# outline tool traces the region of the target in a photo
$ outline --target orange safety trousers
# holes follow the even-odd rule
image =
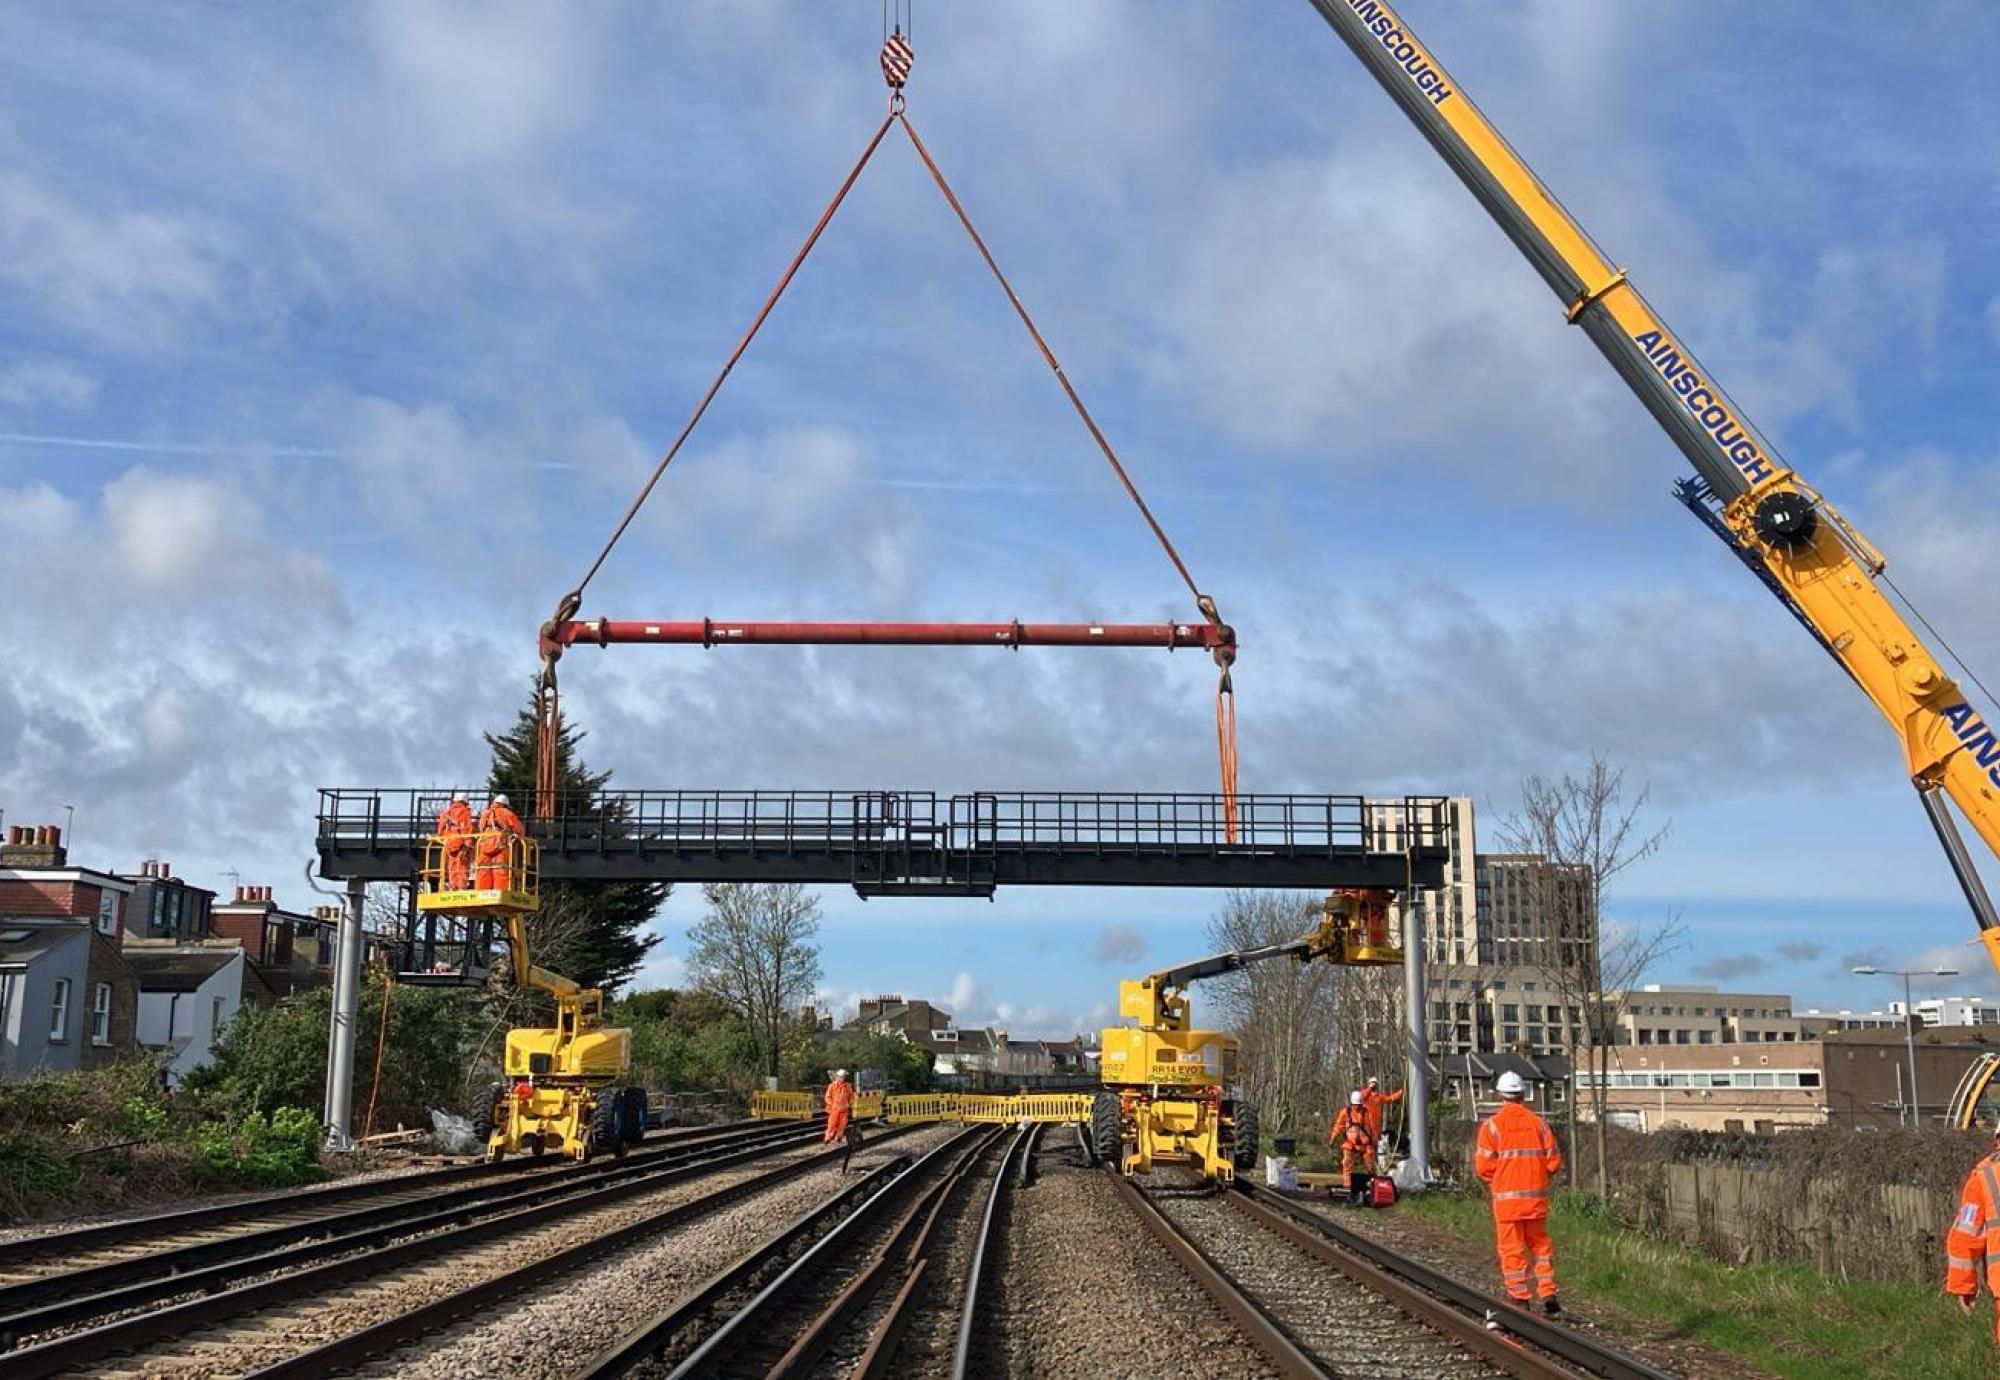
[[[832,1144],[844,1138],[849,1119],[849,1108],[845,1105],[828,1108],[826,1128],[822,1144]]]
[[[1495,1225],[1499,1262],[1508,1295],[1517,1301],[1528,1301],[1531,1297],[1530,1281],[1532,1263],[1533,1294],[1545,1299],[1557,1295],[1553,1247],[1545,1218],[1527,1218],[1516,1220],[1496,1220]]]
[[[437,831],[444,843],[443,889],[457,891],[468,889],[470,883],[474,845],[472,837],[474,822],[469,806],[461,802],[451,802],[440,815]]]

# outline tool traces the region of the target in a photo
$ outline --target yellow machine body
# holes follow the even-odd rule
[[[502,1067],[506,1082],[493,1086],[479,1126],[486,1132],[486,1159],[495,1162],[511,1154],[557,1152],[580,1162],[603,1150],[620,1154],[643,1133],[644,1095],[624,1086],[630,1068],[630,1031],[603,1025],[603,992],[533,965],[523,916],[539,910],[539,851],[536,839],[509,833],[504,867],[490,860],[482,869],[475,860],[470,879],[498,881],[495,886],[449,889],[446,837],[435,834],[427,838],[416,898],[419,910],[451,913],[472,922],[494,918],[506,926],[514,988],[546,992],[556,1007],[554,1026],[512,1028],[506,1035]]]

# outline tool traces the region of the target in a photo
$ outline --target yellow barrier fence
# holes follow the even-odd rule
[[[811,1120],[816,1114],[815,1095],[810,1092],[790,1092],[756,1091],[751,1095],[751,1116],[757,1118],[801,1120]]]
[[[1092,1095],[1068,1093],[1035,1093],[1016,1095],[952,1094],[922,1094],[893,1096],[887,1099],[886,1119],[892,1123],[935,1121],[1011,1123],[1027,1120],[1064,1123],[1071,1122],[1087,1123],[1091,1117]]]
[[[893,1124],[940,1122],[1015,1123],[1026,1120],[1061,1123],[1087,1123],[1091,1117],[1092,1095],[1075,1093],[1035,1093],[1015,1095],[971,1094],[911,1094],[888,1096],[879,1091],[856,1094],[852,1115],[855,1121],[883,1119]],[[813,1091],[757,1092],[751,1096],[751,1116],[766,1119],[810,1120],[819,1113],[819,1098]]]

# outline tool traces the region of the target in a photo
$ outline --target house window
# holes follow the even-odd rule
[[[224,1023],[224,997],[212,997],[211,1016],[211,1028],[212,1036],[219,1035]]]
[[[98,932],[108,936],[116,933],[117,925],[117,902],[115,894],[107,890],[99,892],[97,923]]]
[[[72,981],[69,977],[55,979],[52,999],[49,1038],[52,1043],[66,1043],[68,1038],[68,1020]]]
[[[1817,1071],[1804,1071],[1799,1074],[1800,1086],[1804,1088],[1819,1088],[1821,1084],[1821,1074]]]
[[[98,1046],[110,1045],[110,1030],[112,991],[109,983],[98,983],[93,986],[92,1003],[92,1044]]]

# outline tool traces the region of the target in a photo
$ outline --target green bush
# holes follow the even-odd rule
[[[313,1181],[326,1177],[318,1156],[322,1129],[315,1115],[295,1107],[281,1107],[268,1116],[253,1111],[234,1123],[214,1123],[201,1127],[196,1134],[196,1160],[206,1175],[222,1182],[263,1187],[285,1187]]]

